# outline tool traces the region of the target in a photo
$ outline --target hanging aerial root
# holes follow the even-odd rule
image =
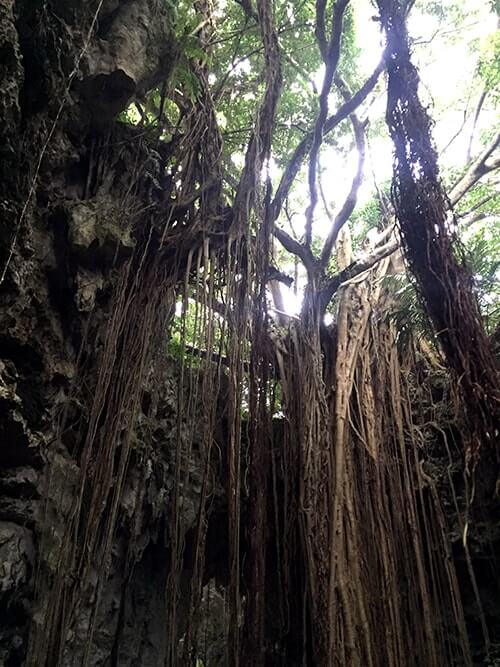
[[[93,595],[83,665],[88,662],[100,596],[107,577],[111,559],[111,550],[140,402],[155,347],[161,337],[167,319],[172,310],[176,278],[168,274],[158,262],[139,263],[133,257],[119,272],[112,304],[112,311],[105,334],[100,364],[81,450],[77,452],[80,478],[66,525],[55,572],[40,570],[37,585],[38,600],[44,611],[42,623],[32,627],[27,665],[58,665],[62,660],[69,632],[88,593],[89,576],[93,570],[98,574]],[[61,423],[61,435],[68,424]]]
[[[297,477],[300,501],[296,509],[291,502],[286,517],[296,517],[298,539],[294,542],[297,556],[304,565],[306,590],[303,648],[309,664],[324,666],[366,665],[398,667],[412,657],[415,663],[438,667],[444,664],[470,664],[468,641],[455,573],[450,560],[446,530],[435,490],[420,475],[419,447],[415,439],[411,413],[419,407],[409,403],[407,381],[412,365],[402,367],[396,344],[396,329],[381,314],[387,306],[381,290],[382,278],[387,268],[387,260],[362,280],[343,289],[339,301],[336,338],[337,344],[334,374],[325,365],[332,356],[322,358],[321,342],[314,339],[313,318],[293,324],[286,356],[281,365],[287,433],[287,485],[293,489]],[[281,581],[291,581],[293,568],[285,561]],[[325,379],[335,377],[333,386]]]

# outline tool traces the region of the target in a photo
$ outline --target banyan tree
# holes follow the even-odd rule
[[[498,271],[498,178],[500,134],[495,134],[499,73],[498,7],[455,0],[440,4],[419,0],[305,0],[87,0],[0,0],[0,464],[0,663],[9,666],[204,666],[432,667],[500,664],[499,495],[500,417]],[[468,65],[456,83],[456,96],[431,68],[433,60],[453,66],[446,49]]]

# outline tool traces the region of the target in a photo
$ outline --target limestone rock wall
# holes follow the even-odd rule
[[[131,101],[168,77],[175,63],[176,50],[167,3],[154,0],[89,2],[0,0],[0,556],[0,665],[23,665],[31,623],[39,623],[44,612],[35,589],[39,568],[54,569],[80,474],[77,454],[94,387],[80,385],[82,364],[88,379],[99,362],[103,330],[108,320],[112,289],[121,265],[134,251],[137,229],[153,223],[161,203],[161,145],[145,140],[142,132],[115,120]],[[154,410],[146,406],[136,435],[108,577],[102,593],[96,631],[88,659],[91,665],[158,665],[165,648],[165,587],[169,561],[168,524],[171,506],[178,375],[175,366],[161,371],[166,375]],[[96,591],[91,577],[85,584],[78,614],[67,641],[61,665],[82,665],[90,606]],[[196,515],[198,485],[194,484],[184,497],[184,522],[188,528]],[[195,481],[199,465],[194,453],[191,464]],[[153,420],[155,429],[144,426]]]

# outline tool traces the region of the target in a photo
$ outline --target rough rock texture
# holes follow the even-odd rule
[[[121,519],[112,550],[111,567],[101,598],[92,646],[87,664],[94,665],[156,666],[163,663],[166,643],[165,606],[168,569],[170,560],[168,523],[171,517],[174,480],[178,372],[174,364],[167,369],[163,377],[161,398],[156,408],[141,416],[133,456],[121,502]],[[76,667],[82,665],[97,577],[95,572],[90,574],[89,583],[82,597],[82,604],[67,641],[61,664]],[[200,489],[201,462],[193,452],[190,460],[191,482],[187,491],[181,493],[182,521],[187,532],[195,527]],[[54,474],[54,489],[48,494],[54,501],[54,510],[64,505],[63,495],[71,488],[71,474]],[[52,548],[45,548],[44,555],[50,560],[50,554],[57,555],[57,544]],[[179,618],[180,623],[187,610],[181,604]],[[67,479],[64,489],[59,488],[60,479]],[[188,568],[185,577],[189,579]],[[154,424],[154,432],[149,428]]]
[[[169,18],[166,8],[166,3],[159,3],[155,0],[138,0],[134,2],[109,3],[104,18],[100,23],[99,40],[94,40],[86,55],[84,64],[85,74],[81,84],[81,90],[95,121],[101,124],[106,122],[123,109],[134,95],[141,96],[165,78],[171,69],[175,55],[171,40],[164,38],[169,29]]]
[[[0,365],[0,665],[23,665],[30,624],[42,622],[44,607],[33,588],[37,569],[55,572],[80,473],[77,454],[94,387],[80,385],[82,363],[89,378],[99,363],[103,329],[108,321],[111,293],[120,266],[130,257],[136,245],[136,229],[143,231],[155,218],[155,211],[144,216],[158,200],[161,146],[149,144],[136,129],[120,125],[115,119],[131,100],[170,76],[176,51],[165,3],[149,0],[103,2],[96,24],[91,26],[99,2],[0,0]],[[171,501],[178,376],[175,367],[167,370],[154,410],[145,403],[120,506],[119,525],[113,547],[108,579],[103,590],[89,665],[158,665],[165,649],[165,590],[169,559],[168,523]],[[91,572],[61,660],[63,665],[81,665],[95,583]],[[188,530],[196,516],[199,466],[195,449],[191,464],[193,483],[182,497],[182,520]],[[58,439],[58,425],[69,424]],[[140,172],[128,169],[131,164],[141,164]]]
[[[3,519],[0,524],[0,605],[4,611],[2,625],[0,632],[0,659],[3,664],[18,664],[23,656],[25,625],[23,621],[29,612],[29,601],[24,594],[33,575],[34,555],[33,535],[30,529],[21,525],[23,518],[22,507],[13,507],[15,501],[9,498],[7,502],[8,507],[2,508],[2,518],[12,514],[12,522]]]

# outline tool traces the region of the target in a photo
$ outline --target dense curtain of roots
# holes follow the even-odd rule
[[[162,335],[174,304],[176,283],[159,261],[146,261],[147,246],[138,262],[136,256],[118,271],[110,318],[105,330],[97,379],[85,378],[84,368],[79,381],[88,380],[93,396],[84,431],[81,435],[81,448],[75,452],[79,466],[79,475],[55,564],[40,571],[36,583],[40,608],[34,618],[27,665],[57,665],[61,660],[71,625],[81,606],[89,603],[87,587],[90,575],[96,573],[97,583],[91,603],[92,613],[89,621],[87,651],[83,661],[88,659],[100,597],[110,566],[112,544],[142,395],[155,351],[163,348]],[[73,426],[67,423],[67,415],[63,413],[58,429],[58,441],[55,446],[62,444],[64,431]],[[41,548],[51,540],[50,516],[46,516]],[[48,468],[48,487],[61,484]],[[86,346],[96,342],[84,339],[81,354]]]
[[[373,316],[384,312],[384,303],[380,301],[380,281],[387,268],[387,259],[369,278],[343,288],[338,309],[335,360],[333,369],[322,361],[318,331],[295,325],[281,362],[287,427],[285,462],[285,488],[289,489],[281,532],[284,536],[280,561],[285,570],[280,578],[288,583],[287,596],[294,576],[293,559],[300,555],[304,571],[305,606],[303,624],[311,635],[303,637],[305,653],[309,652],[308,665],[400,665],[408,662],[425,665],[470,664],[469,653],[462,609],[438,498],[431,481],[422,479],[420,465],[422,457],[412,422],[412,411],[419,407],[410,405],[407,380],[412,367],[410,358],[402,369],[398,353],[394,325]]]
[[[78,454],[80,479],[56,567],[39,575],[37,593],[41,606],[31,637],[30,665],[58,665],[79,607],[87,601],[89,577],[96,576],[84,664],[89,656],[100,593],[105,584],[142,391],[149,376],[155,350],[164,350],[162,339],[179,290],[183,304],[174,483],[167,532],[170,558],[165,596],[165,665],[195,664],[200,648],[207,529],[215,484],[213,458],[217,398],[223,374],[227,385],[226,500],[228,525],[226,610],[227,626],[227,664],[394,665],[405,664],[409,656],[421,665],[470,664],[461,605],[437,494],[431,481],[420,473],[422,453],[415,435],[408,385],[413,359],[400,360],[394,326],[381,316],[388,307],[381,286],[388,260],[340,291],[335,335],[325,336],[314,308],[271,343],[266,305],[266,259],[270,254],[269,196],[251,214],[260,224],[256,252],[249,252],[249,238],[212,248],[208,239],[189,253],[183,264],[143,261],[147,248],[120,270],[82,449]],[[181,581],[186,555],[183,499],[194,479],[190,460],[196,430],[201,449],[201,489],[198,499],[194,546],[190,550],[188,593]],[[276,372],[281,380],[283,419],[272,421]],[[187,314],[189,304],[194,304],[195,313],[188,339]],[[187,620],[178,611],[188,595]]]
[[[281,82],[277,42],[270,2],[257,3],[266,59],[266,90],[233,209],[234,225],[224,242],[209,234],[221,221],[220,139],[209,95],[201,96],[203,109],[188,119],[180,172],[192,191],[208,186],[192,216],[199,226],[193,230],[167,227],[159,244],[156,232],[140,242],[130,260],[119,270],[92,391],[93,395],[76,457],[79,478],[56,564],[41,566],[37,576],[38,611],[32,626],[28,666],[58,665],[80,607],[90,602],[92,610],[83,665],[88,663],[100,597],[109,570],[113,540],[120,518],[120,504],[143,391],[164,349],[164,337],[178,294],[182,298],[180,379],[178,389],[175,463],[166,534],[169,557],[165,595],[165,642],[162,659],[167,666],[194,665],[202,653],[200,627],[204,614],[205,546],[215,484],[215,435],[218,397],[223,383],[226,387],[227,439],[222,452],[227,520],[227,585],[224,593],[227,665],[398,666],[411,663],[427,667],[471,664],[464,621],[443,518],[434,484],[421,471],[422,452],[411,415],[420,408],[409,400],[413,358],[398,351],[394,326],[384,317],[390,305],[381,285],[389,260],[340,288],[336,326],[326,334],[313,296],[300,319],[271,337],[266,302],[272,218],[269,189],[262,194],[261,173],[270,152],[272,129]],[[395,197],[403,235],[429,309],[454,370],[462,373],[464,392],[482,406],[478,420],[490,425],[484,386],[488,388],[486,348],[476,334],[477,307],[460,287],[463,274],[451,255],[443,201],[438,188],[434,154],[426,144],[427,120],[414,116],[416,75],[408,61],[390,74],[391,104],[389,115],[392,135],[409,134],[399,148]],[[183,585],[188,527],[182,504],[194,479],[191,462],[195,433],[202,467],[193,545],[189,545],[189,591]],[[283,417],[273,419],[277,377],[280,382]],[[195,315],[188,332],[188,312],[194,303]],[[203,89],[207,75],[200,64],[199,78]],[[97,580],[89,602],[88,581]],[[418,226],[423,217],[429,221],[423,234]],[[69,426],[63,414],[59,436]],[[181,618],[180,608],[187,605],[187,618]],[[44,530],[50,541],[49,515]],[[80,378],[85,379],[84,353]]]

